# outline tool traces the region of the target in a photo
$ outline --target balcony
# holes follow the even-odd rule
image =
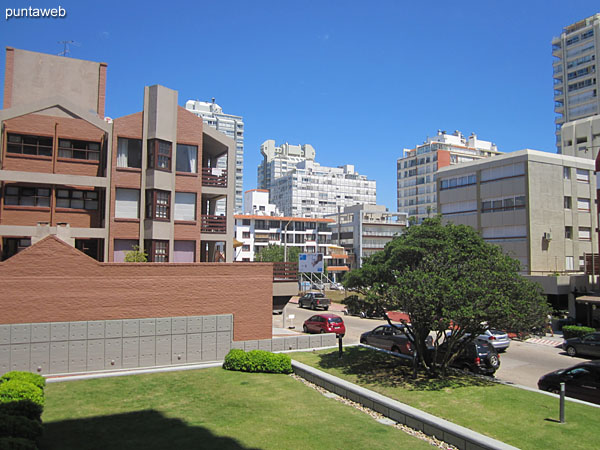
[[[273,282],[281,282],[298,281],[298,262],[273,262]]]
[[[226,216],[209,215],[203,214],[201,217],[201,232],[206,233],[221,233],[223,234],[227,232]]]
[[[202,185],[205,186],[225,188],[227,187],[227,169],[206,167],[201,168],[202,178]]]

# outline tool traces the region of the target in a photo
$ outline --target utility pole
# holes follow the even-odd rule
[[[75,44],[75,41],[71,40],[65,40],[63,41],[58,41],[59,44],[63,44],[63,51],[58,54],[58,56],[64,56],[66,57],[70,52],[69,45],[71,44]]]

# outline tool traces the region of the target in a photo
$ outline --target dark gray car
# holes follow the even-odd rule
[[[410,340],[402,330],[388,325],[381,325],[371,331],[363,333],[360,338],[360,343],[369,345],[394,352],[412,356],[412,346]]]
[[[577,337],[568,339],[563,342],[562,346],[569,356],[586,355],[595,358],[600,358],[600,332],[595,332],[582,337]]]

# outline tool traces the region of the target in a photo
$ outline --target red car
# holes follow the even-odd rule
[[[337,336],[342,337],[345,335],[345,326],[341,317],[333,314],[319,314],[311,317],[304,322],[303,329],[304,333],[336,333]]]

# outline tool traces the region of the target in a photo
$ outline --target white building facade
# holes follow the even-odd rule
[[[187,110],[203,118],[204,123],[231,138],[235,141],[236,145],[235,178],[235,197],[234,210],[238,213],[242,211],[243,175],[244,135],[244,122],[241,116],[225,114],[220,106],[216,104],[213,97],[212,102],[203,102],[195,100],[187,100],[185,107]],[[216,215],[225,215],[224,205],[220,201],[217,205]],[[226,169],[226,160],[219,160],[217,163],[217,168],[222,169]]]
[[[436,180],[438,170],[447,166],[469,162],[483,158],[501,154],[492,142],[481,140],[474,134],[466,138],[459,131],[449,134],[444,131],[439,131],[435,137],[428,137],[424,143],[412,149],[404,149],[402,157],[397,160],[397,211],[405,213],[419,224],[424,218],[436,216],[437,212],[437,189]]]
[[[258,167],[257,178],[257,184],[259,189],[263,189],[270,190],[276,179],[284,175],[289,171],[295,168],[297,164],[306,160],[314,161],[315,157],[315,150],[310,144],[298,145],[292,145],[285,143],[280,146],[276,146],[274,140],[268,140],[262,143],[260,151],[264,159]]]
[[[557,152],[561,154],[565,139],[561,136],[561,130],[564,123],[583,118],[600,114],[600,99],[598,95],[597,70],[596,66],[600,58],[600,13],[599,13],[564,28],[562,34],[552,39],[552,55],[556,58],[553,62],[553,72],[555,111],[557,115],[555,119]]]
[[[332,241],[345,249],[349,255],[348,262],[352,270],[361,267],[363,259],[383,249],[386,244],[403,233],[408,225],[408,215],[404,213],[390,212],[384,205],[356,205],[344,208],[339,214],[328,216],[336,222],[329,224],[332,231]]]
[[[298,247],[302,253],[326,253],[328,247],[331,243],[331,231],[328,225],[334,220],[330,219],[312,219],[284,216],[280,214],[276,206],[268,202],[268,191],[259,189],[245,191],[244,214],[235,215],[235,238],[243,244],[236,250],[235,261],[255,261],[256,256],[261,249],[271,244],[292,247]]]
[[[270,190],[270,201],[276,205],[285,215],[297,217],[316,218],[321,218],[337,212],[338,207],[342,208],[359,204],[376,205],[376,182],[356,172],[353,165],[346,165],[339,167],[327,167],[310,160],[306,160],[297,164],[295,168],[275,180]]]

